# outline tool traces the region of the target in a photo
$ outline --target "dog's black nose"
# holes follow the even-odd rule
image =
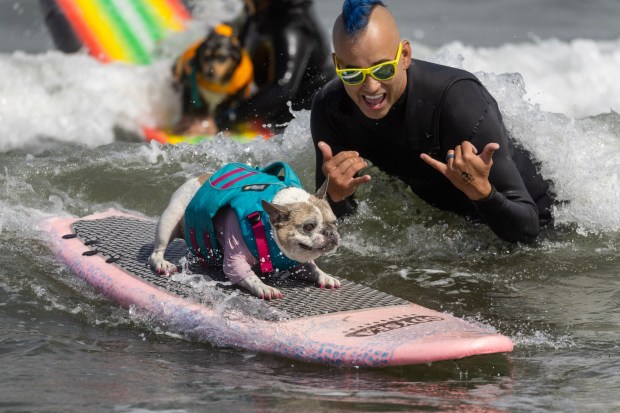
[[[325,236],[328,241],[332,243],[337,244],[339,241],[339,235],[337,231],[333,229],[327,228],[326,229],[322,231],[323,236]]]

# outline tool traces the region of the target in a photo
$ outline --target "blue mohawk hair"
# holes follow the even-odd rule
[[[379,5],[385,7],[386,7],[382,0],[345,0],[342,9],[342,16],[345,30],[348,35],[355,35],[365,28],[368,24],[369,16],[375,6]]]

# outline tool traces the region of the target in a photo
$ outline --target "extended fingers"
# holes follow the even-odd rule
[[[429,165],[444,175],[446,175],[447,171],[448,168],[446,164],[435,159],[428,155],[429,154],[422,153],[420,156],[421,159]],[[449,161],[449,159],[446,160]]]
[[[333,156],[331,147],[326,143],[322,141],[320,141],[317,145],[322,154],[323,157],[325,161],[327,161],[331,160]]]
[[[483,161],[486,164],[490,164],[492,161],[493,156],[494,152],[498,150],[499,148],[499,144],[495,143],[491,142],[493,143],[488,143],[484,148],[482,153],[480,157]]]
[[[361,184],[371,181],[371,179],[370,175],[362,175],[364,176],[357,177],[352,179],[352,185],[355,187],[359,186]]]

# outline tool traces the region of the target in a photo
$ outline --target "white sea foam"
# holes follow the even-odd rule
[[[94,146],[112,142],[115,138],[115,128],[119,127],[137,134],[141,125],[153,125],[171,120],[177,113],[172,91],[167,80],[169,63],[163,62],[147,67],[139,67],[120,64],[103,64],[86,55],[67,55],[56,52],[49,52],[39,55],[31,55],[18,52],[10,55],[0,53],[0,151],[34,146],[38,143],[50,139]]]
[[[558,106],[553,112],[542,109],[542,103],[534,102],[535,96],[553,95],[553,91],[534,94],[528,92],[537,88],[551,87],[551,84],[531,74],[530,78],[536,86],[532,88],[522,73],[475,72],[498,102],[507,127],[515,141],[533,154],[545,178],[553,182],[552,187],[560,203],[554,210],[555,221],[561,224],[576,224],[581,233],[620,231],[620,212],[617,207],[620,202],[620,116],[615,112],[609,112],[609,106],[620,107],[620,91],[602,95],[600,89],[585,82],[572,100],[563,100],[561,91],[554,103]],[[508,59],[508,55],[523,55],[530,47],[542,56],[546,52],[551,53],[551,45],[557,41],[540,42],[540,47],[507,45],[494,50],[495,55],[489,55],[491,51],[482,49],[484,53],[455,44],[442,50],[431,58],[440,63],[467,68],[467,61],[473,58],[484,61],[490,66],[494,62]],[[612,67],[620,62],[620,43],[584,42],[592,49],[611,56],[607,64],[601,63],[598,68],[590,68],[583,63],[581,76],[586,79],[589,70],[606,71],[599,83],[607,82],[609,91],[619,87],[612,82]],[[598,97],[609,102],[600,107],[601,115],[590,117],[572,117],[570,113],[582,109],[597,112],[590,106],[580,106],[570,102],[595,101]],[[576,76],[568,75],[564,65],[556,64],[560,57],[553,59],[554,63],[543,66],[560,78],[565,74],[567,85]],[[573,43],[558,51],[558,55],[567,57],[571,49],[579,47]],[[614,43],[616,52],[609,51]],[[464,58],[463,52],[471,54]],[[516,58],[515,65],[522,61]],[[569,113],[552,113],[564,111]]]
[[[620,112],[620,83],[616,78],[620,61],[620,39],[613,41],[596,41],[584,39],[577,39],[567,42],[554,39],[540,40],[536,39],[530,43],[508,44],[493,48],[478,48],[466,46],[459,42],[452,43],[444,47],[450,54],[463,56],[463,68],[476,72],[480,71],[499,74],[504,73],[520,73],[527,85],[524,100],[539,105],[542,111],[561,113],[574,118],[581,118],[614,111]]]
[[[581,40],[569,42],[546,40],[491,48],[471,48],[455,42],[435,52],[415,45],[414,49],[430,60],[475,71],[499,102],[507,126],[515,140],[533,153],[546,177],[552,181],[559,200],[565,202],[554,211],[558,222],[578,225],[583,232],[620,231],[620,212],[616,207],[620,202],[620,139],[620,117],[609,109],[620,107],[620,85],[613,78],[620,59],[620,41],[600,42]],[[92,146],[110,143],[115,139],[118,127],[138,134],[140,126],[170,123],[178,116],[178,100],[170,87],[170,61],[165,59],[148,67],[137,67],[120,64],[105,65],[85,55],[65,55],[54,51],[32,56],[17,52],[9,55],[0,53],[0,151],[35,148],[49,139]],[[267,142],[257,141],[247,146],[221,138],[217,144],[200,145],[196,150],[221,162],[234,161],[264,163],[284,157],[302,166],[302,175],[311,174],[314,168],[309,129],[308,111],[298,113],[282,137]],[[140,154],[150,163],[167,154],[152,147]],[[309,177],[303,184],[313,185]]]

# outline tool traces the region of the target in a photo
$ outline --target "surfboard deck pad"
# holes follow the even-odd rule
[[[76,221],[72,226],[76,236],[94,251],[105,257],[108,262],[120,267],[135,276],[185,298],[200,300],[190,286],[153,272],[148,263],[148,259],[152,252],[156,226],[155,222],[135,219],[127,217],[110,217],[97,220]],[[342,287],[334,290],[319,288],[311,282],[295,278],[285,272],[280,275],[275,274],[261,279],[267,284],[279,289],[284,295],[282,299],[268,300],[260,300],[262,304],[278,309],[284,319],[292,319],[344,311],[349,311],[388,306],[410,304],[408,301],[341,278]],[[181,259],[189,258],[187,268],[191,274],[198,275],[209,281],[217,281],[215,287],[228,294],[232,293],[253,298],[249,293],[242,289],[231,285],[223,273],[206,269],[199,260],[191,257],[185,241],[181,239],[175,239],[168,246],[165,258],[182,269]]]
[[[41,228],[49,234],[50,245],[57,256],[68,268],[103,294],[123,306],[139,309],[170,330],[218,346],[228,346],[281,356],[306,362],[343,366],[361,366],[376,367],[415,364],[512,351],[512,341],[489,326],[469,322],[451,315],[426,308],[397,297],[342,278],[340,289],[324,289],[284,272],[264,279],[283,293],[285,298],[268,301],[259,299],[232,285],[221,272],[206,269],[196,258],[192,258],[184,240],[178,239],[170,243],[164,257],[184,270],[179,276],[165,277],[157,274],[149,267],[148,258],[153,250],[156,221],[137,215],[112,209],[81,218],[52,217],[41,223]],[[242,310],[223,311],[208,298],[215,293],[243,302]],[[208,294],[193,282],[187,282],[184,277],[194,280],[199,279],[208,290]]]

